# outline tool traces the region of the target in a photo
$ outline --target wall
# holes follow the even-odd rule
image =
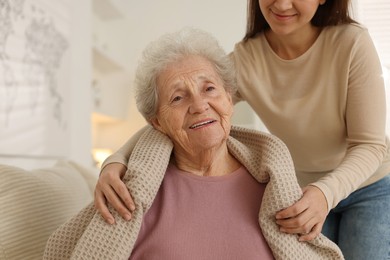
[[[87,165],[92,165],[90,153],[91,143],[90,113],[91,109],[90,78],[91,59],[90,52],[90,1],[64,0],[53,1],[49,0],[22,0],[16,1],[6,0],[1,3],[0,61],[0,163],[14,164],[27,168],[43,167],[51,164],[59,159],[72,159]]]
[[[91,0],[85,0],[81,1],[77,0],[68,0],[71,4],[72,8],[71,12],[72,16],[72,39],[71,80],[70,90],[71,88],[71,104],[70,115],[71,119],[70,132],[70,149],[68,158],[88,166],[92,165],[91,146],[92,148],[91,127],[91,111],[92,107],[91,90],[91,66],[92,61],[91,54],[91,32],[92,28],[91,23]]]

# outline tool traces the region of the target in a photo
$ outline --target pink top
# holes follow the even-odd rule
[[[258,214],[266,184],[259,183],[242,167],[228,175],[216,177],[208,177],[198,176],[177,169],[174,165],[170,164],[158,193],[151,207],[145,214],[139,235],[129,260],[145,259],[149,260],[158,259],[180,260],[201,259],[274,259],[271,251],[261,231],[258,221]]]

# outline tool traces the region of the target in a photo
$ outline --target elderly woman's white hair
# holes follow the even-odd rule
[[[158,103],[157,86],[157,78],[159,74],[166,66],[187,56],[198,55],[207,59],[214,65],[217,72],[222,80],[226,91],[232,94],[236,92],[237,87],[234,67],[232,62],[223,49],[212,35],[202,30],[191,28],[186,28],[173,33],[169,33],[162,36],[157,40],[150,43],[144,50],[142,59],[138,66],[135,79],[135,96],[137,107],[140,112],[148,122],[156,116]]]

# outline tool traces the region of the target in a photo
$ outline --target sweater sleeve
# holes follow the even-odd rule
[[[347,148],[345,156],[337,168],[313,184],[323,191],[328,201],[328,209],[335,207],[339,202],[361,186],[366,180],[372,176],[381,164],[386,154],[386,144],[385,125],[386,115],[385,92],[381,66],[376,50],[367,30],[363,30],[357,39],[349,55],[350,63],[348,81],[348,90],[345,114],[347,134],[346,132]]]
[[[131,154],[136,144],[140,138],[142,134],[146,131],[147,128],[151,127],[149,124],[141,129],[132,136],[130,138],[119,150],[114,153],[107,158],[103,163],[101,168],[101,172],[108,164],[115,163],[120,163],[126,166],[127,168],[127,164]]]

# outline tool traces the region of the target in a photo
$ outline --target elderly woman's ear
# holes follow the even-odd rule
[[[149,121],[152,126],[157,130],[165,134],[166,134],[166,133],[162,127],[159,121],[156,117],[153,118],[149,120]]]

